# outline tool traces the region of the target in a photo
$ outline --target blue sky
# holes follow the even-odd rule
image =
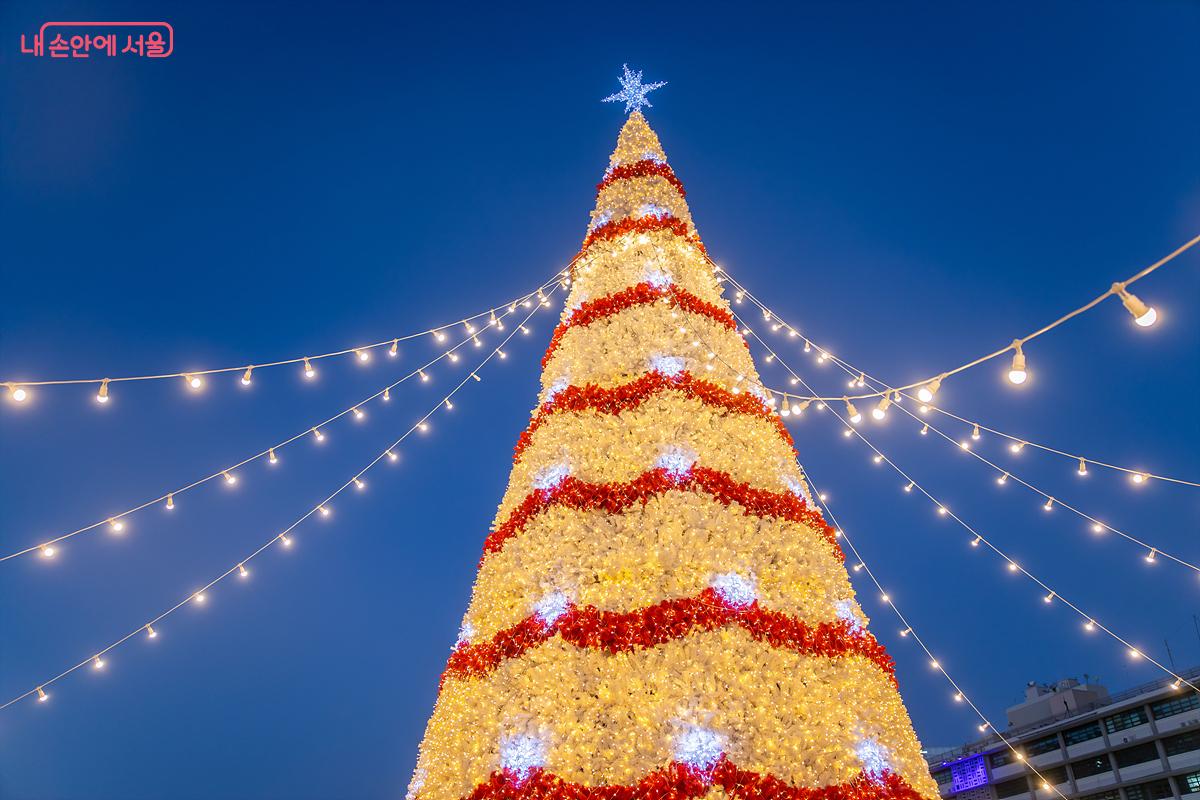
[[[963,4],[796,4],[789,9],[659,4],[620,18],[598,6],[408,8],[370,4],[9,2],[0,7],[1,375],[20,378],[93,376],[251,363],[391,338],[489,307],[538,283],[576,252],[623,111],[597,101],[614,90],[623,61],[668,84],[649,110],[711,254],[812,338],[893,383],[926,376],[995,348],[1076,306],[1200,232],[1200,109],[1195,102],[1200,6],[1178,2],[990,8]],[[531,340],[521,341],[391,466],[371,475],[368,492],[340,500],[330,522],[301,527],[293,550],[256,559],[251,579],[215,589],[204,609],[184,608],[151,644],[138,639],[112,654],[103,675],[84,670],[55,686],[50,703],[23,702],[0,713],[0,798],[386,798],[402,794],[471,585],[483,537],[507,479],[513,443],[528,419],[551,320],[535,317]],[[370,409],[366,422],[331,426],[324,447],[298,442],[275,468],[246,467],[235,490],[212,485],[132,518],[125,536],[78,536],[52,563],[33,558],[0,563],[0,695],[7,699],[95,651],[220,573],[347,478],[466,374],[466,360]],[[418,340],[396,362],[328,363],[311,385],[295,369],[263,370],[249,391],[230,375],[192,396],[177,382],[118,386],[104,408],[80,388],[43,389],[26,408],[0,408],[4,552],[93,521],[255,452],[381,388],[437,350]],[[1027,682],[1089,673],[1116,688],[1157,677],[989,558],[822,416],[792,426],[803,461],[894,597],[973,697],[998,717]],[[1200,253],[1187,255],[1137,287],[1163,314],[1161,326],[1142,332],[1113,300],[1028,347],[1032,381],[1012,391],[998,362],[946,383],[943,404],[968,418],[1095,458],[1196,479],[1200,380]],[[946,503],[1071,599],[1165,662],[1200,664],[1198,576],[1142,552],[1041,503],[895,415],[867,435]],[[1136,535],[1195,560],[1200,493],[1155,482],[1136,490],[1112,472],[1076,478],[1072,462],[1027,451],[1015,462],[997,439],[984,438],[980,450],[1048,491]],[[51,19],[165,19],[175,26],[178,50],[167,60],[52,61],[19,55],[19,38]],[[895,656],[904,699],[927,746],[958,744],[974,733],[974,722],[856,576],[874,630]],[[819,388],[840,393],[846,380],[795,352],[790,360]]]

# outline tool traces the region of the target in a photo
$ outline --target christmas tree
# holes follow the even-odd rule
[[[567,304],[543,361],[542,393],[528,429],[520,436],[508,487],[486,541],[471,601],[445,672],[409,790],[409,800],[516,798],[686,798],[725,794],[740,798],[937,798],[896,684],[891,659],[872,635],[853,593],[835,532],[814,508],[789,435],[769,402],[689,213],[684,190],[642,113],[635,110],[625,123],[603,179],[582,250],[573,265]]]

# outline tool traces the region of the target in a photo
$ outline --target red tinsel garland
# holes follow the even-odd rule
[[[678,762],[649,774],[633,785],[586,785],[567,781],[538,766],[523,773],[503,769],[493,772],[487,781],[478,785],[464,800],[699,800],[713,787],[720,787],[736,800],[927,800],[897,773],[887,771],[876,777],[861,773],[849,782],[815,788],[795,786],[770,774],[741,769],[723,755],[710,769],[702,769]]]
[[[537,514],[551,506],[564,506],[578,510],[602,509],[610,514],[622,513],[626,508],[671,490],[700,491],[708,493],[727,506],[737,501],[747,515],[779,518],[807,525],[826,540],[839,560],[844,561],[844,555],[836,541],[834,529],[801,498],[789,492],[776,492],[752,487],[749,483],[738,482],[725,472],[695,465],[686,474],[673,475],[664,468],[653,468],[629,482],[589,483],[569,475],[553,488],[534,490],[509,515],[507,519],[488,535],[484,544],[484,556],[502,550],[506,541],[520,531]]]
[[[699,238],[690,234],[685,222],[669,214],[637,218],[628,217],[599,226],[588,233],[581,247],[581,254],[595,242],[619,237],[629,233],[648,233],[654,231],[665,230],[683,238],[696,246],[700,252],[706,254],[706,250]]]
[[[618,180],[656,176],[664,178],[677,190],[681,197],[687,197],[682,183],[667,163],[647,159],[627,164],[620,165],[610,170],[596,187],[597,195],[605,188]]]
[[[687,397],[698,399],[707,406],[768,419],[778,430],[781,437],[795,454],[794,442],[782,420],[760,399],[747,393],[734,394],[716,384],[696,378],[686,371],[671,377],[657,371],[651,371],[628,383],[608,388],[592,384],[566,387],[541,406],[528,427],[521,435],[514,449],[514,462],[518,461],[526,448],[531,444],[533,434],[553,414],[594,410],[602,413],[617,415],[639,406],[651,397],[665,391],[675,391]]]
[[[737,624],[759,641],[801,654],[828,657],[859,655],[875,663],[895,685],[894,664],[884,648],[870,633],[852,628],[846,619],[820,623],[814,627],[791,615],[761,608],[757,601],[742,607],[730,606],[711,587],[694,597],[672,599],[632,612],[601,611],[593,606],[569,606],[565,613],[549,624],[535,614],[495,634],[490,640],[471,645],[461,645],[451,655],[441,680],[482,676],[495,669],[505,660],[516,658],[557,635],[577,647],[619,652],[648,648],[685,637],[695,631],[712,631],[730,624]]]
[[[643,282],[614,293],[582,303],[569,317],[557,326],[541,363],[544,368],[560,344],[565,332],[573,327],[586,326],[635,306],[651,305],[665,299],[671,307],[710,318],[730,330],[737,330],[737,324],[730,312],[672,284],[661,288],[655,287],[647,282]]]

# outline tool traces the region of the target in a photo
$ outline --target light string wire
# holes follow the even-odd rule
[[[1043,787],[1053,791],[1063,800],[1068,800],[1037,768],[1027,762],[1025,756],[990,720],[977,704],[950,674],[940,660],[934,654],[916,629],[897,606],[890,592],[885,589],[832,511],[823,494],[818,493],[810,471],[801,463],[801,469],[816,493],[825,514],[862,568],[878,592],[879,600],[889,607],[903,626],[901,636],[911,635],[929,660],[929,664],[942,675],[955,692],[956,701],[965,702],[982,721],[982,730],[992,730],[1000,741],[1042,781]]]
[[[1124,281],[1116,284],[1090,301],[1023,337],[1015,339],[1007,346],[951,369],[912,383],[891,388],[895,390],[912,389],[961,372],[1010,352],[1098,305],[1109,297],[1118,294],[1118,287],[1125,288],[1165,265],[1200,242],[1198,234],[1167,255],[1143,269]],[[766,313],[772,313],[756,297],[730,275],[727,271],[704,253],[703,256],[714,269],[723,275],[743,294]],[[882,391],[850,396],[850,399],[865,399],[882,396]],[[810,399],[831,401],[844,399],[837,397],[814,397]],[[821,350],[829,357],[829,353],[804,336],[805,341]]]
[[[980,429],[1023,446],[1028,446],[1064,457],[1070,460],[1122,472],[1130,475],[1194,487],[1200,487],[1200,482],[1191,481],[1150,472],[1145,470],[1127,468],[1064,451],[1003,432],[983,424],[969,420],[936,405],[928,404],[930,409],[938,413],[968,425],[977,425]],[[871,381],[883,385],[881,381],[868,375]],[[905,396],[912,396],[905,392]]]
[[[1065,457],[1074,461],[1119,471],[1141,480],[1154,479],[1187,486],[1200,487],[1200,482],[1177,478],[1143,470],[1124,467],[1084,456],[1074,454],[1005,433],[969,419],[963,418],[932,403],[923,404],[932,410],[968,425],[972,425],[1023,446],[1030,446]],[[772,390],[776,393],[802,401],[833,401],[881,398],[886,394],[899,393],[912,399],[917,399],[902,387],[894,387],[823,348],[806,337],[801,337],[806,346],[814,347],[824,359],[831,361],[853,379],[851,385],[863,386],[868,381],[884,388],[869,394],[824,397],[799,394],[782,390]],[[774,319],[792,335],[800,336],[796,328],[763,304],[725,273],[728,280],[768,317]],[[749,328],[741,314],[731,311],[743,327]],[[772,358],[778,358],[777,354],[760,338]]]
[[[1110,525],[1035,486],[1011,471],[1000,466],[974,451],[969,445],[956,441],[950,436],[916,415],[902,404],[894,403],[899,410],[952,444],[959,450],[967,453],[1001,474],[1003,483],[1010,478],[1048,501],[1047,511],[1057,505],[1090,522],[1095,532],[1110,531],[1150,552],[1146,559],[1153,561],[1158,554],[1200,574],[1199,566],[1168,551]],[[734,317],[751,336],[794,378],[801,380],[791,368],[762,338],[754,329],[750,328],[740,316],[734,313]],[[787,393],[763,385],[763,389],[770,393],[784,396],[786,403]],[[901,391],[902,396],[915,401],[917,399]],[[868,380],[883,384],[870,376],[865,376]],[[889,394],[894,390],[888,389]]]
[[[390,347],[399,343],[426,336],[434,335],[458,325],[468,324],[484,316],[494,315],[497,308],[511,307],[521,303],[562,279],[564,273],[570,270],[580,257],[576,256],[568,265],[553,278],[527,294],[464,318],[421,331],[368,344],[316,355],[304,356],[267,362],[208,369],[200,369],[168,373],[114,377],[41,380],[0,380],[0,386],[6,387],[11,391],[24,387],[59,385],[99,384],[180,378],[188,378],[303,363],[339,356],[365,352],[382,347]]]
[[[1014,560],[1005,552],[939,501],[876,447],[858,430],[840,415],[833,405],[827,405],[828,410],[843,423],[845,430],[856,436],[874,452],[881,462],[886,463],[914,487],[927,497],[937,507],[939,512],[949,517],[974,536],[973,546],[977,546],[976,542],[984,544],[1008,564],[1010,571],[1018,572],[1049,593],[1043,599],[1049,602],[1056,598],[1086,621],[1084,626],[1086,630],[1098,629],[1124,646],[1131,657],[1143,658],[1176,680],[1177,684],[1186,685],[1200,692],[1200,688],[1130,643],[1111,629],[1101,623]],[[746,378],[737,368],[727,362],[707,343],[699,339],[730,372],[741,380]],[[792,371],[783,361],[778,360],[809,392],[814,391],[801,377]],[[772,390],[757,381],[753,381],[761,391],[769,394]]]
[[[441,408],[488,363],[520,329],[514,329],[444,397],[397,439],[348,480],[330,494],[322,501],[307,511],[280,533],[273,535],[270,539],[198,590],[189,593],[187,597],[90,656],[25,692],[0,705],[0,712],[22,700],[36,695],[40,698],[49,697],[44,692],[45,688],[99,659],[127,641],[144,632],[149,633],[154,625],[190,603],[217,584],[236,573],[240,573],[244,565],[277,543],[288,543],[287,535],[314,514],[324,508],[341,493],[361,480],[362,476],[382,460],[416,430],[424,428],[428,419]],[[548,300],[536,304],[521,324],[527,322],[544,305],[550,305]],[[558,289],[554,286],[546,296],[552,296]]]
[[[451,356],[458,350],[475,340],[478,333],[467,333],[464,339],[439,355],[390,384],[339,412],[261,451],[174,490],[162,494],[152,499],[72,531],[24,548],[0,557],[0,563],[38,551],[44,553],[54,553],[49,548],[62,541],[113,523],[141,510],[168,500],[173,503],[175,497],[230,473],[243,466],[266,457],[294,442],[308,436],[375,399],[389,393],[393,389],[416,376],[424,374],[424,370]],[[517,300],[516,304],[523,303],[556,282],[557,277],[540,288]],[[500,320],[512,313],[505,308],[495,319]],[[490,321],[484,325],[484,331],[494,324]]]

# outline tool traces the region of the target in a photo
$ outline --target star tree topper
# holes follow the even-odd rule
[[[602,102],[624,101],[626,113],[640,110],[641,106],[652,107],[646,96],[649,92],[666,85],[666,81],[647,84],[642,83],[642,71],[631,71],[627,65],[623,65],[624,73],[620,80],[622,90],[605,98]]]

